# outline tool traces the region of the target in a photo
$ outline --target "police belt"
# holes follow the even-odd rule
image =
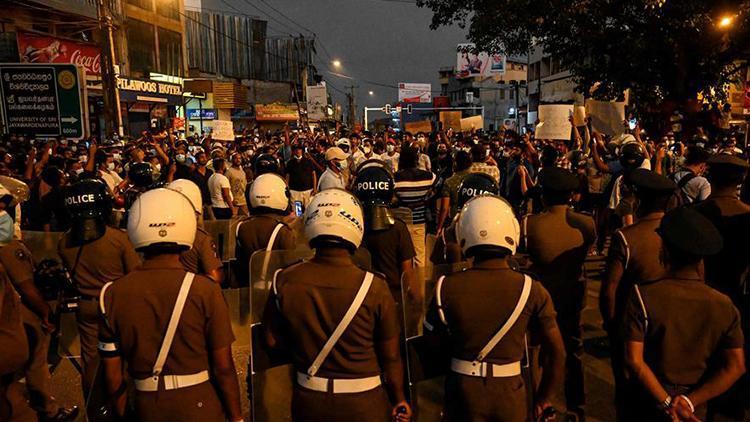
[[[297,372],[297,382],[300,386],[310,390],[321,392],[329,392],[334,394],[345,393],[358,393],[372,390],[381,385],[381,380],[380,376],[374,376],[365,378],[351,379],[332,379],[308,375],[308,374]]]
[[[158,391],[159,379],[163,379],[165,390],[173,390],[193,386],[205,382],[209,380],[209,374],[207,370],[205,370],[194,374],[186,375],[164,375],[154,376],[144,379],[134,380],[136,390],[150,392]]]
[[[453,358],[451,361],[451,370],[455,373],[468,376],[479,377],[513,377],[521,374],[521,365],[520,361],[510,363],[501,365],[493,364],[485,362],[469,361]]]

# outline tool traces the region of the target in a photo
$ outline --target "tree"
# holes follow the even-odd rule
[[[478,49],[515,55],[527,55],[533,41],[544,48],[545,53],[561,61],[562,67],[570,69],[580,92],[586,92],[597,83],[594,97],[601,99],[611,99],[629,88],[640,106],[655,106],[671,100],[681,105],[700,94],[720,100],[725,84],[744,78],[739,60],[746,60],[750,54],[750,0],[418,0],[418,5],[433,10],[431,28],[455,24],[468,29],[468,38]]]

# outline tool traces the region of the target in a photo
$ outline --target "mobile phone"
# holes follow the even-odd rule
[[[637,124],[637,119],[633,118],[628,121],[628,126],[630,130],[634,130]]]
[[[303,208],[302,203],[301,201],[294,201],[294,203],[295,215],[299,217],[302,216],[303,212]]]

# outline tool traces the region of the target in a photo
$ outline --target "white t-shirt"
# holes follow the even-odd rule
[[[208,180],[208,184],[212,206],[216,208],[230,208],[230,205],[225,202],[222,193],[223,188],[229,189],[229,195],[232,200],[231,185],[227,177],[220,173],[214,173]]]
[[[399,170],[398,169],[398,163],[400,156],[401,155],[397,152],[392,156],[391,156],[386,152],[381,155],[381,160],[385,162],[390,168],[393,173],[394,173]]]
[[[329,167],[322,175],[319,180],[318,185],[318,191],[333,188],[338,188],[345,189],[346,185],[344,180],[343,175],[334,173]]]

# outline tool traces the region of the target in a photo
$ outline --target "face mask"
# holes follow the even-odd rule
[[[14,222],[12,218],[5,210],[0,213],[0,245],[6,245],[10,243],[13,239],[14,229]]]
[[[160,172],[161,168],[161,164],[156,164],[155,167],[156,171],[159,172]]]
[[[62,146],[66,146],[68,145],[68,141],[66,140],[61,140],[60,143]]]
[[[343,162],[340,161],[335,163],[337,168],[341,171],[345,170],[344,169],[344,162]]]
[[[393,152],[395,151],[395,147],[396,146],[388,144],[386,148],[388,152]]]
[[[115,163],[112,162],[107,164],[107,170],[111,171],[115,169]]]
[[[363,147],[363,150],[364,154],[370,154],[372,150],[371,147],[367,146]]]
[[[297,160],[301,160],[302,156],[298,156],[296,155],[293,157]]]
[[[82,163],[87,163],[88,159],[88,156],[84,155],[80,155],[82,156],[79,156],[79,161]]]
[[[184,154],[177,154],[175,157],[176,161],[182,163],[184,163],[186,159],[186,155]]]
[[[122,158],[120,153],[113,153],[113,158],[117,161],[121,161],[121,157]]]
[[[79,175],[83,173],[84,169],[83,168],[79,168],[74,171],[76,175]]]

